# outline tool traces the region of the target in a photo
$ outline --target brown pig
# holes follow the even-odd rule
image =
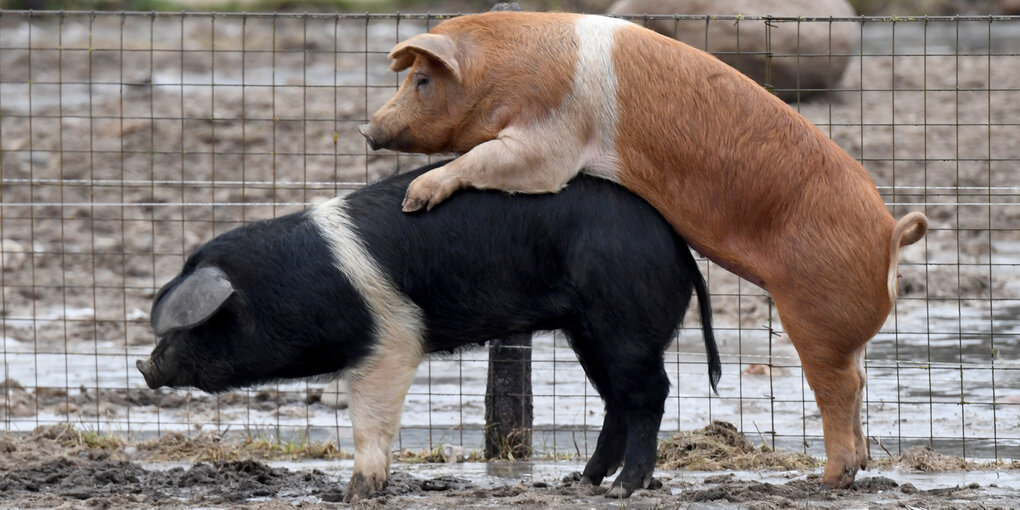
[[[801,115],[748,78],[708,54],[628,22],[606,17],[570,14],[494,12],[455,18],[396,45],[390,53],[393,71],[411,70],[398,92],[362,129],[372,147],[422,153],[463,153],[457,160],[420,176],[409,186],[402,206],[406,212],[433,207],[459,188],[490,188],[529,193],[556,192],[577,172],[591,173],[621,184],[650,202],[691,245],[713,261],[767,290],[774,298],[784,327],[796,348],[822,415],[827,461],[823,482],[829,487],[847,487],[869,459],[869,446],[861,430],[860,414],[865,375],[861,362],[865,343],[880,330],[896,297],[899,247],[918,241],[927,231],[926,217],[915,211],[896,221],[886,208],[872,180],[862,166]]]

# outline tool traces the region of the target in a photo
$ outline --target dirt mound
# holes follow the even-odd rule
[[[936,451],[930,446],[916,446],[909,449],[899,456],[890,459],[891,466],[899,468],[927,472],[940,472],[973,469],[976,465],[961,458],[944,455]]]
[[[786,470],[807,468],[821,466],[821,461],[804,454],[776,451],[764,444],[757,448],[730,423],[714,421],[708,427],[690,432],[681,432],[662,442],[659,449],[658,464],[665,469],[714,470],[782,469]]]
[[[687,491],[684,499],[696,503],[724,501],[734,503],[755,503],[754,508],[794,508],[800,506],[797,502],[811,500],[833,500],[851,497],[860,494],[881,494],[898,488],[899,484],[894,480],[884,477],[874,477],[858,479],[850,489],[842,491],[834,491],[821,488],[821,478],[817,475],[811,475],[803,479],[796,479],[784,484],[775,484],[749,480],[739,480],[731,474],[705,478],[705,485],[711,485],[707,488]]]

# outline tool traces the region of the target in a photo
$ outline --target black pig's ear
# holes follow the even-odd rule
[[[188,329],[203,323],[215,314],[235,291],[226,274],[219,268],[212,266],[206,266],[195,271],[157,299],[153,307],[151,323],[156,336],[161,337],[175,330]]]

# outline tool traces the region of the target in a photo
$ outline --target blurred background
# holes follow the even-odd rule
[[[497,2],[489,0],[114,0],[0,0],[0,7],[8,9],[64,10],[99,10],[216,11],[225,12],[240,11],[257,12],[261,11],[358,12],[392,12],[398,10],[412,12],[474,12],[487,10]],[[1020,14],[1020,0],[849,0],[859,15],[933,15]],[[554,10],[596,13],[605,12],[614,0],[523,0],[518,2],[525,10]]]

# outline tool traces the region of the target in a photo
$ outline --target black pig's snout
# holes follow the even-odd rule
[[[150,358],[145,360],[136,360],[136,367],[143,376],[147,385],[152,389],[156,389],[164,385],[158,376],[158,369]]]

